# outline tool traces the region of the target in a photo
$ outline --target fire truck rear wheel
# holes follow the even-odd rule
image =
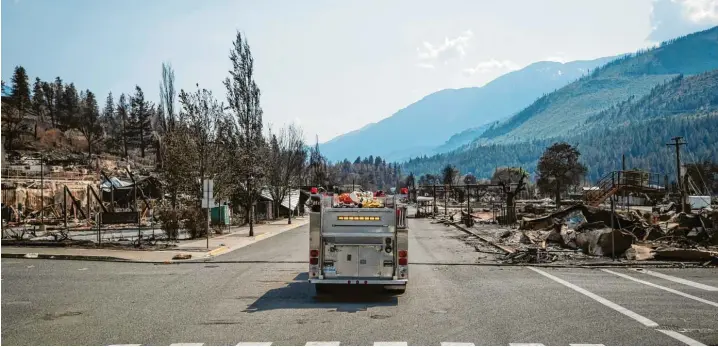
[[[328,284],[315,284],[315,290],[316,294],[320,295],[321,294],[326,294],[330,292],[330,288]]]
[[[387,289],[390,293],[395,294],[404,294],[406,290],[406,286],[402,286],[401,288],[397,288],[395,287],[391,289]]]

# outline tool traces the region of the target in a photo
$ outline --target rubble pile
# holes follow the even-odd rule
[[[546,262],[551,261],[552,257],[539,257],[534,249],[548,250],[549,254],[557,250],[578,250],[585,255],[597,257],[616,257],[639,261],[648,260],[704,261],[712,264],[718,256],[718,216],[714,211],[704,210],[699,214],[675,213],[667,209],[664,213],[648,212],[642,214],[635,210],[616,214],[611,227],[611,212],[603,209],[589,207],[579,204],[536,218],[521,218],[519,230],[504,233],[502,239],[509,243],[514,242],[529,246],[519,251],[522,255],[507,255],[507,261]],[[535,211],[535,207],[527,205],[525,211]]]

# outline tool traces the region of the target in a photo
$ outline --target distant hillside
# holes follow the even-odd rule
[[[579,129],[585,121],[603,110],[631,97],[639,98],[647,94],[654,87],[680,74],[690,75],[718,69],[718,26],[714,28],[662,43],[659,47],[619,58],[594,71],[591,75],[583,78],[541,98],[504,122],[485,131],[478,141],[482,143],[495,143],[518,142],[567,135]]]
[[[360,156],[378,155],[387,160],[400,160],[419,155],[433,153],[439,145],[441,150],[450,150],[467,143],[476,138],[470,134],[465,134],[447,142],[450,137],[469,128],[476,128],[510,116],[543,95],[580,78],[591,70],[614,59],[610,57],[587,61],[576,61],[563,64],[556,62],[538,62],[516,71],[503,75],[482,87],[442,90],[429,95],[399,111],[384,120],[340,136],[320,145],[321,152],[333,161]]]
[[[467,129],[450,137],[445,143],[438,147],[433,150],[434,153],[442,153],[451,151],[471,142],[485,132],[489,128],[498,124],[497,122],[493,122],[477,127]]]
[[[680,76],[654,88],[642,98],[632,98],[591,117],[582,125],[584,130],[571,135],[504,144],[471,144],[453,152],[430,157],[411,160],[404,164],[403,170],[418,175],[426,173],[438,173],[447,164],[454,164],[463,172],[472,172],[478,177],[489,177],[496,166],[522,166],[530,172],[535,172],[536,163],[546,147],[557,141],[564,141],[578,146],[582,154],[581,161],[588,166],[588,179],[595,180],[607,172],[618,169],[622,154],[626,155],[627,165],[673,176],[675,171],[675,163],[672,150],[665,145],[674,136],[683,136],[688,143],[684,148],[683,157],[686,162],[708,159],[718,161],[716,146],[718,142],[718,69],[704,74],[687,77]]]

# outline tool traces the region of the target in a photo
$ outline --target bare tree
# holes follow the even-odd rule
[[[303,134],[301,128],[291,125],[281,129],[278,135],[274,134],[270,131],[270,138],[268,176],[269,192],[275,202],[275,215],[279,216],[279,204],[284,201],[292,185],[297,182],[304,168],[304,164],[306,160],[306,152],[304,148]],[[291,210],[291,200],[289,209]]]
[[[252,215],[252,208],[257,196],[256,191],[265,177],[265,162],[263,155],[266,145],[265,141],[262,135],[262,109],[260,103],[260,90],[254,79],[254,62],[249,45],[238,31],[229,57],[232,63],[232,69],[229,77],[223,82],[227,90],[227,98],[235,123],[237,140],[235,148],[236,152],[234,164],[235,174],[244,179],[244,185],[248,194],[245,203],[246,210]],[[249,216],[250,228],[250,235],[253,235],[253,216]],[[233,186],[242,186],[238,183]]]
[[[213,165],[218,162],[215,159],[218,145],[216,141],[218,123],[222,117],[223,109],[223,105],[213,96],[212,92],[206,89],[199,89],[195,92],[190,94],[182,90],[180,93],[180,103],[182,107],[183,118],[187,120],[188,133],[195,145],[197,158],[193,167],[200,180],[195,180],[197,183],[194,189],[193,189],[201,200],[201,180],[212,176],[216,171]]]
[[[514,223],[516,220],[515,199],[518,193],[524,190],[526,185],[525,179],[528,178],[528,173],[521,168],[513,167],[507,167],[505,168],[501,168],[496,170],[492,178],[492,182],[501,186],[506,198],[507,214],[506,219],[506,223]]]
[[[174,106],[176,93],[174,84],[175,82],[175,75],[172,66],[168,63],[162,63],[162,79],[160,85],[160,104],[159,108],[162,109],[162,117],[160,117],[160,127],[164,132],[168,132],[174,130],[175,124],[175,113]]]
[[[152,124],[152,130],[153,144],[155,148],[158,167],[163,167],[164,163],[165,149],[163,143],[163,139],[167,134],[175,129],[176,123],[174,106],[176,93],[174,84],[175,80],[174,71],[169,63],[162,63],[162,78],[160,84],[160,103],[157,108]]]

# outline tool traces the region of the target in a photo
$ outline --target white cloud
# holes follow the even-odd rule
[[[417,49],[419,59],[426,60],[433,60],[446,63],[450,60],[457,58],[463,58],[466,54],[465,49],[468,45],[468,41],[473,37],[473,33],[470,29],[455,38],[445,38],[443,43],[438,45],[434,45],[428,42],[423,42],[423,47]]]
[[[682,4],[684,16],[691,21],[697,23],[705,22],[710,23],[714,23],[718,22],[718,0],[671,0]]]
[[[651,28],[651,32],[647,38],[649,42],[653,44],[709,28],[718,24],[718,0],[654,0],[651,4],[650,18]]]
[[[511,71],[519,69],[520,67],[519,65],[509,60],[504,60],[500,61],[495,59],[489,59],[491,60],[483,61],[479,62],[476,66],[472,68],[467,68],[463,70],[466,75],[473,75],[479,73],[485,73],[497,70]]]
[[[417,67],[427,69],[433,69],[436,67],[432,64],[426,63],[418,63],[414,65]]]

